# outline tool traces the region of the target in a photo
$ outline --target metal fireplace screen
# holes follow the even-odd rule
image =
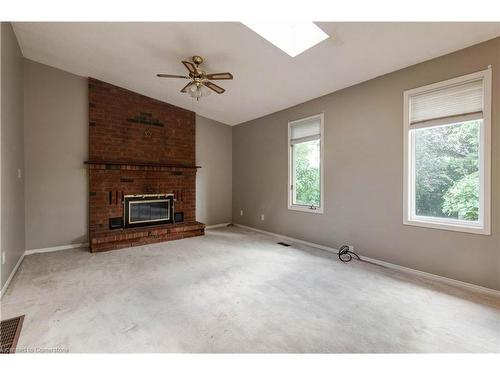
[[[126,227],[149,225],[168,223],[173,222],[173,194],[146,194],[144,195],[128,195],[124,196],[124,223]]]

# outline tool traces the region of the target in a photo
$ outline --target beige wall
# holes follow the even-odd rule
[[[209,225],[228,223],[232,222],[232,128],[216,121],[205,118],[201,116],[196,116],[196,164],[202,167],[197,173],[196,186],[196,216],[197,220]]]
[[[88,112],[87,79],[73,74],[25,59],[24,67],[25,81],[25,137],[25,154],[26,182],[25,186],[26,208],[26,249],[34,249],[87,242],[88,210],[87,204],[88,186],[86,171],[83,163],[88,157]],[[231,157],[231,127],[197,115],[196,134],[196,144],[197,164],[202,166],[197,175],[197,219],[208,224],[214,224],[231,221],[231,184],[232,180]]]
[[[500,290],[500,37],[496,39],[389,74],[235,127],[233,131],[233,220],[239,223],[329,246],[336,247],[346,243],[353,244],[360,254],[423,271]],[[413,88],[484,69],[493,64],[492,179],[492,236],[487,236],[409,226],[403,226],[403,90]],[[287,210],[287,121],[321,113],[325,113],[325,214],[320,215]],[[260,221],[260,214],[265,214],[265,221]],[[240,209],[244,209],[244,216],[240,216]]]
[[[10,23],[2,22],[1,27],[1,251],[5,253],[5,263],[1,267],[1,286],[3,287],[6,281],[25,250],[24,227],[24,207],[23,178],[18,176],[18,170],[23,171],[23,57],[16,38]]]
[[[88,192],[86,171],[83,163],[88,157],[88,112],[87,79],[44,65],[25,59],[24,69],[25,77],[25,96],[24,100],[25,112],[24,124],[25,130],[25,153],[26,245],[27,249],[34,249],[87,242],[87,200]]]

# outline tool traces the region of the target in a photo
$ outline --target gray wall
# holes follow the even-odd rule
[[[3,286],[25,249],[24,228],[24,205],[23,178],[18,178],[18,170],[23,170],[23,57],[10,23],[2,22],[1,27],[1,249],[5,254],[5,263],[1,267],[1,286]]]
[[[25,113],[24,128],[26,181],[25,185],[26,213],[26,249],[34,249],[87,242],[88,210],[87,203],[88,181],[83,162],[88,158],[88,112],[87,79],[64,71],[25,59],[24,67],[25,81]],[[196,152],[197,164],[202,166],[197,177],[197,219],[208,224],[231,222],[231,194],[232,170],[231,166],[232,142],[231,127],[197,115],[196,134]]]
[[[233,221],[242,224],[337,248],[344,243],[352,243],[360,254],[423,271],[500,290],[500,37],[490,41],[389,74],[235,127],[233,131]],[[489,64],[493,65],[492,186],[492,236],[487,236],[409,226],[403,226],[403,90],[485,69]],[[321,112],[325,113],[325,211],[322,215],[287,210],[287,121],[316,114]],[[261,213],[265,214],[265,221],[260,221]],[[240,209],[244,209],[244,216],[240,216]]]
[[[25,94],[24,101],[25,115],[24,119],[25,137],[25,183],[26,249],[34,249],[87,242],[87,230],[88,222],[87,207],[88,187],[86,171],[83,162],[88,158],[88,108],[87,79],[44,65],[25,59],[24,68],[24,88]]]
[[[228,223],[232,222],[232,127],[220,123],[216,121],[205,118],[201,116],[196,116],[196,164],[203,167],[197,171],[196,188],[196,216],[197,220],[209,225]]]

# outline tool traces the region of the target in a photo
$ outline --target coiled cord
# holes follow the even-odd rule
[[[343,262],[350,262],[353,258],[353,256],[357,258],[357,260],[361,260],[359,256],[355,253],[349,250],[349,246],[345,245],[344,245],[340,247],[338,254],[339,259]]]

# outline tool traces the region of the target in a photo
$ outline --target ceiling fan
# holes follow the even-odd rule
[[[180,90],[183,93],[187,93],[198,101],[200,97],[209,95],[211,91],[221,94],[225,92],[225,89],[211,82],[211,80],[233,80],[233,76],[230,72],[208,74],[199,68],[199,67],[204,61],[201,56],[192,56],[192,62],[186,61],[181,61],[188,70],[189,74],[185,75],[157,74],[157,77],[168,78],[177,78],[190,79],[190,82]]]

